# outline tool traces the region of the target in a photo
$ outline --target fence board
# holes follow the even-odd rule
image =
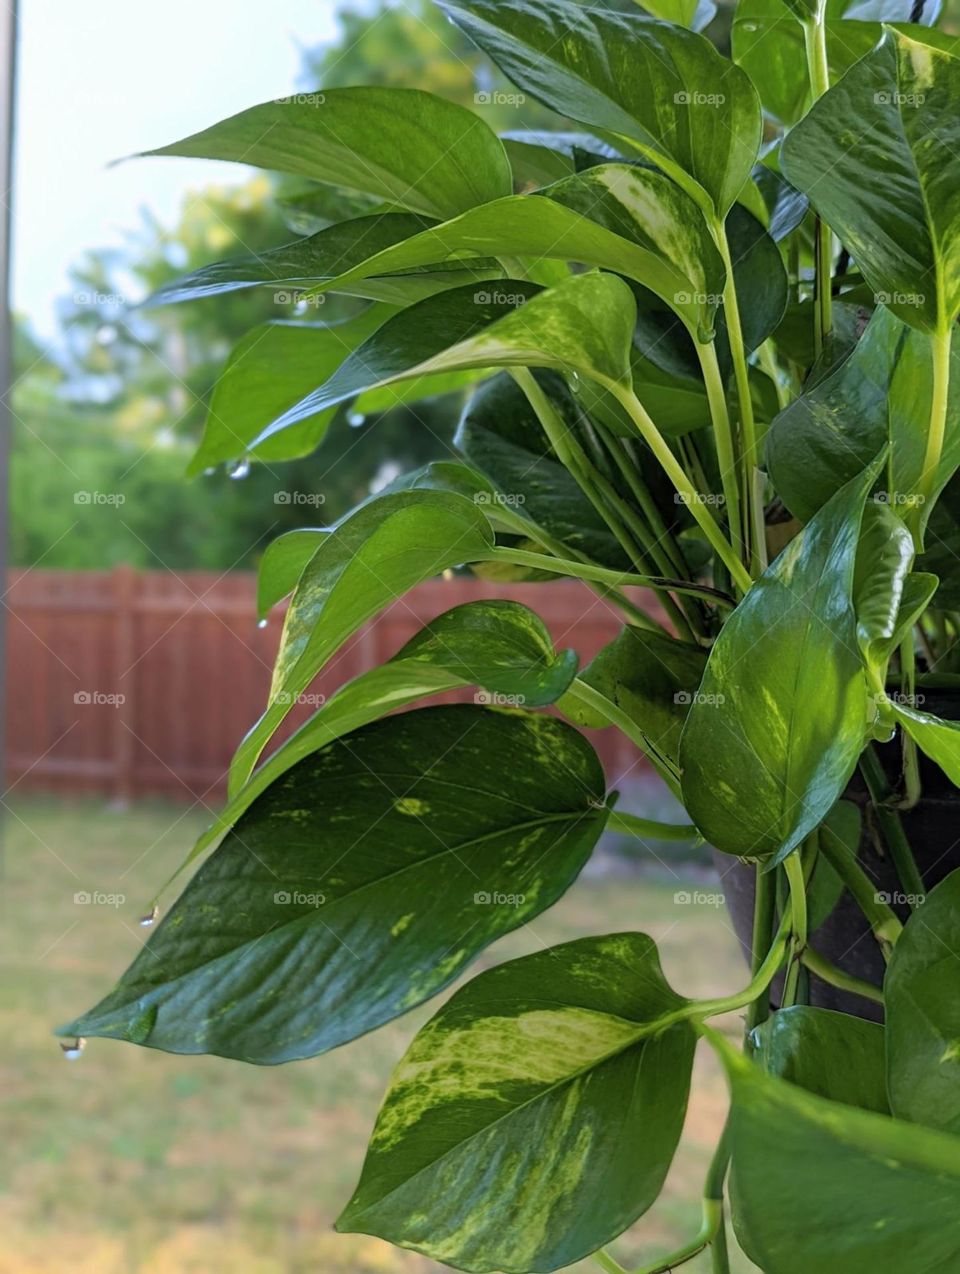
[[[104,793],[122,801],[149,794],[214,803],[221,797],[232,750],[264,706],[282,618],[277,611],[265,630],[256,627],[254,575],[245,574],[137,572],[126,566],[110,572],[14,571],[8,582],[8,784],[16,787]],[[422,625],[453,606],[482,597],[506,597],[533,607],[543,618],[559,647],[572,646],[585,662],[618,633],[622,621],[614,607],[574,580],[510,586],[458,578],[426,582],[392,605],[340,650],[310,688],[311,693],[329,696],[343,682],[394,654]],[[615,731],[590,732],[613,783],[638,764],[637,750]],[[295,707],[286,733],[310,714],[310,705]],[[471,698],[472,690],[447,698]]]

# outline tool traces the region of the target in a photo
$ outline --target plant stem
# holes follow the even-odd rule
[[[832,298],[833,234],[821,218],[817,216],[814,229],[815,251],[815,352],[818,358],[832,329]],[[829,90],[829,67],[826,44],[825,5],[824,0],[818,0],[816,15],[802,22],[812,97],[814,103]]]
[[[570,473],[614,535],[630,561],[642,571],[650,570],[643,551],[649,549],[652,538],[648,530],[602,474],[597,471],[564,421],[529,369],[517,368],[511,373],[533,409],[556,456]],[[687,616],[669,594],[665,592],[662,602],[670,617],[680,630],[693,642],[696,638]],[[663,569],[663,562],[657,562],[659,569]]]
[[[744,594],[750,588],[752,579],[712,515],[705,506],[701,492],[697,491],[640,401],[632,391],[621,385],[611,384],[610,388],[629,414],[644,439],[684,500],[711,545],[729,570],[732,578]]]
[[[754,477],[757,461],[757,440],[749,378],[749,369],[744,342],[732,260],[724,223],[717,219],[711,229],[725,266],[724,311],[733,366],[739,410],[741,442],[740,453],[741,473],[745,502],[745,531],[750,550],[753,574],[759,574],[765,568],[766,558],[763,507],[756,494],[758,489]]]
[[[791,936],[790,956],[781,1003],[783,1008],[795,1004],[801,960],[808,939],[808,915],[806,895],[806,883],[800,854],[794,851],[783,861],[790,892],[790,905],[789,909]]]
[[[869,922],[874,936],[879,943],[885,959],[889,960],[892,949],[902,931],[903,926],[891,908],[880,900],[875,884],[869,877],[843,841],[826,826],[821,826],[819,833],[820,848],[825,858],[837,873]]]
[[[709,406],[726,509],[729,532],[735,548],[745,561],[749,560],[746,554],[747,540],[741,518],[739,471],[723,381],[714,342],[694,341],[700,364]]]
[[[714,604],[731,608],[735,605],[734,599],[722,592],[707,586],[655,576],[641,575],[604,568],[591,563],[566,560],[510,547],[499,547],[491,550],[487,556],[474,558],[475,562],[502,562],[531,567],[555,574],[611,585],[616,588],[633,585],[659,591],[671,591],[701,598]]]
[[[775,915],[776,893],[776,874],[765,871],[762,864],[757,864],[755,871],[755,890],[753,927],[751,949],[751,974],[757,974],[771,945]],[[746,1023],[746,1034],[748,1042],[753,1029],[764,1021],[770,1014],[769,996],[761,996],[749,1006]]]
[[[892,794],[881,764],[872,746],[868,746],[861,756],[860,769],[870,795],[872,805],[880,828],[894,864],[901,884],[908,897],[912,897],[911,909],[921,905],[920,901],[925,895],[925,887],[898,813],[887,802]]]
[[[909,810],[917,804],[922,793],[917,746],[911,737],[903,730],[901,737],[903,762],[902,767],[904,787],[903,799],[898,803],[901,809]],[[907,634],[900,646],[901,684],[901,692],[907,696],[907,702],[911,704],[915,703],[916,676],[916,653],[912,629]]]
[[[883,1004],[884,1000],[882,992],[871,984],[845,972],[820,955],[812,948],[808,946],[801,957],[803,964],[813,973],[832,986],[853,993],[876,1003]]]
[[[592,1258],[597,1265],[609,1274],[627,1274],[629,1273],[602,1248],[592,1254]]]
[[[672,824],[642,818],[623,811],[615,810],[610,813],[607,826],[609,830],[631,835],[666,841],[686,842],[700,840],[700,833],[694,825]]]
[[[910,512],[915,542],[919,551],[922,547],[920,528],[922,520],[921,513],[924,503],[932,498],[936,485],[945,436],[949,397],[952,324],[930,336],[933,367],[933,378],[931,408],[925,455],[917,492],[918,498]]]
[[[580,678],[575,678],[566,692],[567,698],[579,703],[611,724],[617,726],[652,762],[676,795],[679,791],[679,773],[671,760],[659,751],[655,741],[649,739],[630,717],[616,704]]]
[[[678,1021],[693,1018],[700,1020],[744,1008],[766,992],[782,964],[787,951],[788,939],[790,932],[790,915],[788,911],[783,918],[768,953],[748,986],[741,991],[730,996],[693,1003],[659,1021],[664,1026],[671,1024],[671,1018]]]

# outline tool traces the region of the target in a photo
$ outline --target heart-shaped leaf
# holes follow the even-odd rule
[[[473,206],[511,193],[510,166],[500,141],[474,112],[429,93],[414,89],[372,86],[340,88],[300,94],[255,106],[188,137],[147,154],[184,156],[233,161],[296,175],[378,197],[394,205],[443,220]]]
[[[424,709],[383,720],[329,744],[290,770],[258,797],[199,871],[109,997],[62,1032],[123,1039],[173,1052],[217,1054],[259,1064],[273,1064],[322,1053],[383,1024],[440,991],[491,941],[535,916],[560,896],[582,868],[605,824],[603,771],[591,746],[572,729],[552,717],[503,713],[466,705]]]
[[[824,1098],[883,1114],[890,1114],[885,1075],[885,1034],[883,1026],[846,1014],[805,1005],[796,1005],[773,1013],[753,1034],[756,1061],[767,1072]]]
[[[788,135],[781,153],[786,178],[807,195],[850,252],[876,296],[909,325],[930,333],[946,331],[960,312],[960,237],[956,232],[958,211],[951,163],[960,141],[960,59],[888,28],[878,46],[855,64]]]
[[[750,1258],[768,1274],[876,1274],[880,1270],[910,1270],[912,1274],[951,1274],[960,1258],[960,1139],[825,1099],[765,1073],[712,1031],[710,1040],[721,1055],[733,1091],[730,1124],[733,1181],[739,1209],[738,1235]]]
[[[340,1230],[375,1234],[468,1271],[552,1271],[585,1257],[629,1226],[656,1199],[678,1143],[685,1109],[696,1036],[684,1022],[665,1030],[665,1019],[685,1003],[665,982],[654,943],[646,935],[625,933],[574,941],[510,962],[482,974],[459,991],[421,1031],[396,1070],[375,1127],[358,1189],[337,1225]]]
[[[323,540],[301,574],[287,614],[275,665],[267,709],[239,746],[231,764],[229,788],[231,796],[246,782],[264,746],[301,694],[334,651],[366,621],[415,584],[459,563],[488,556],[495,540],[481,508],[461,495],[418,490],[387,495],[363,505],[338,524]]]
[[[710,654],[704,678],[690,708],[679,747],[684,805],[706,839],[720,849],[741,856],[782,858],[815,828],[841,795],[864,744],[867,721],[867,693],[857,641],[853,595],[854,569],[864,504],[878,472],[876,463],[836,494],[757,581],[725,625]]]
[[[960,871],[954,871],[931,891],[924,904],[912,912],[896,944],[884,981],[888,1042],[887,1057],[887,1078],[892,1108],[898,1117],[957,1134],[960,1130],[960,966]]]
[[[649,740],[653,750],[675,763],[678,756],[681,732],[704,671],[707,654],[700,648],[628,625],[613,642],[604,647],[582,673],[581,679],[625,712]],[[590,715],[580,704],[565,702],[563,706],[568,715],[588,726],[603,726],[606,722]]]
[[[441,0],[441,7],[504,72],[510,80],[560,114],[598,132],[622,148],[625,143],[664,170],[705,207],[722,219],[738,196],[757,157],[761,136],[760,104],[748,76],[725,60],[704,37],[642,17],[632,0],[605,0],[605,4],[585,7],[568,0]]]

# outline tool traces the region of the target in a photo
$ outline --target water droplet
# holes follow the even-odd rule
[[[68,1060],[75,1060],[80,1057],[84,1049],[86,1042],[85,1037],[78,1037],[71,1043],[61,1040],[60,1045],[64,1058]]]
[[[348,423],[351,427],[358,428],[364,425],[366,421],[366,417],[364,413],[358,412],[350,412],[347,417]]]
[[[257,628],[262,630],[268,626],[268,618],[261,618],[257,623]]]
[[[243,480],[249,475],[251,466],[249,460],[245,457],[229,466],[227,470],[229,477],[233,480]]]
[[[139,921],[140,926],[145,927],[151,927],[155,922],[159,913],[159,908],[157,904],[154,904],[148,913],[142,916]]]

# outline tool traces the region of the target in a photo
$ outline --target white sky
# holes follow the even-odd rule
[[[174,140],[255,103],[286,94],[297,88],[301,48],[312,46],[335,35],[334,0],[68,0],[21,0],[19,84],[14,233],[14,307],[29,316],[41,337],[54,334],[54,299],[68,292],[66,270],[87,248],[122,243],[122,230],[138,224],[140,207],[149,206],[167,225],[172,224],[187,189],[241,178],[251,170],[199,160],[149,159],[106,168],[111,160]]]

